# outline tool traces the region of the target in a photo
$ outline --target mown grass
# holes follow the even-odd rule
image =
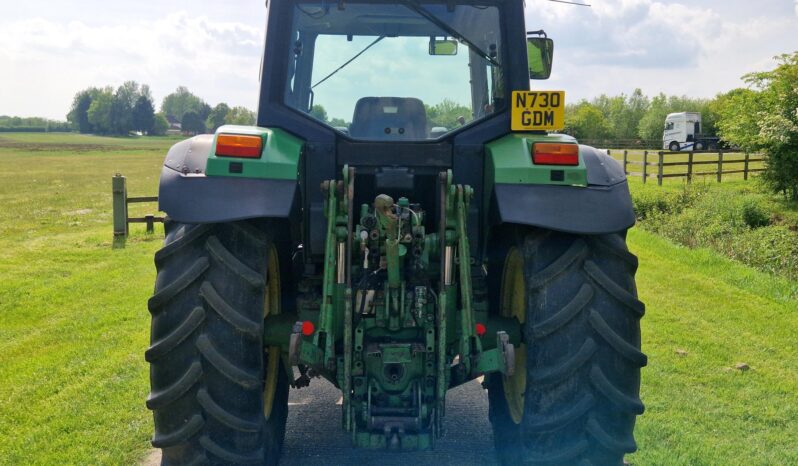
[[[147,370],[142,355],[148,340],[148,314],[145,306],[154,280],[152,255],[162,241],[158,235],[145,235],[142,225],[134,226],[126,249],[112,250],[110,177],[117,171],[128,175],[130,193],[151,195],[157,192],[157,179],[163,156],[174,140],[139,138],[102,138],[74,135],[4,135],[0,135],[0,354],[0,464],[134,464],[147,448],[150,424],[143,401],[147,393]],[[135,207],[143,212],[157,210],[153,205]]]
[[[754,271],[705,249],[693,250],[677,246],[655,235],[636,229],[629,236],[630,248],[639,256],[638,288],[640,297],[647,305],[647,313],[643,321],[643,348],[649,357],[649,365],[643,371],[642,398],[648,408],[639,421],[636,433],[640,451],[628,458],[634,465],[798,465],[798,352],[794,337],[798,328],[798,304],[793,300],[798,284]],[[749,364],[750,370],[742,371],[735,368],[738,363]]]
[[[160,165],[171,140],[123,139],[59,135],[44,141],[41,135],[0,135],[4,139],[36,146],[26,150],[0,141],[0,464],[135,464],[148,450],[152,419],[143,402],[148,391],[147,367],[142,356],[148,342],[149,316],[146,307],[155,276],[152,255],[160,244],[160,234],[146,236],[143,225],[134,225],[126,249],[112,249],[110,177],[117,171],[127,175],[131,195],[154,195]],[[630,248],[639,256],[638,289],[648,311],[643,321],[643,343],[650,365],[643,371],[642,396],[648,410],[638,421],[637,435],[640,451],[627,459],[636,465],[739,465],[798,464],[798,354],[794,336],[798,328],[798,311],[794,299],[798,284],[745,267],[704,249],[691,250],[679,246],[637,228],[629,236]],[[743,372],[732,367],[742,361],[752,368]],[[135,206],[139,214],[154,210],[154,206]],[[65,146],[111,146],[105,149]]]

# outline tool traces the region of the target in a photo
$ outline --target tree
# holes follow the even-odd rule
[[[721,118],[718,124],[723,138],[747,150],[763,150],[766,154],[766,168],[762,175],[763,182],[774,192],[782,193],[791,200],[798,201],[798,52],[777,57],[778,65],[774,70],[749,74],[743,77],[751,88],[746,90],[738,90],[726,95],[720,107]]]
[[[132,126],[134,130],[139,131],[143,134],[148,134],[152,132],[153,127],[155,120],[155,114],[153,104],[150,98],[145,95],[140,95],[136,101],[132,111]]]
[[[565,132],[579,139],[590,139],[595,140],[608,138],[612,136],[612,128],[600,109],[596,106],[584,101],[576,106],[566,117],[566,125]]]
[[[118,88],[114,94],[114,103],[112,107],[112,121],[113,133],[120,135],[126,135],[134,128],[133,119],[133,113],[136,102],[141,95],[141,90],[139,84],[134,81],[126,81]]]
[[[425,104],[428,124],[429,128],[440,127],[444,127],[450,130],[461,126],[460,120],[470,121],[472,118],[472,113],[471,108],[449,99],[445,99],[441,102],[431,106]]]
[[[251,111],[244,107],[238,106],[232,108],[228,113],[225,119],[225,124],[240,125],[254,125],[256,122],[256,118],[255,113]]]
[[[169,123],[166,117],[163,113],[158,113],[154,115],[153,125],[152,129],[150,133],[152,135],[161,136],[166,134],[169,128]]]
[[[113,119],[114,109],[114,96],[112,88],[108,87],[98,91],[96,95],[92,98],[91,104],[87,112],[88,119],[94,131],[100,134],[112,134],[114,131],[114,123]]]
[[[87,88],[87,89],[80,91],[74,96],[71,109],[66,119],[81,133],[91,133],[94,129],[89,121],[88,112],[93,99],[97,94],[99,90],[95,88]]]
[[[181,122],[182,120],[181,126],[183,131],[192,134],[200,134],[205,133],[206,129],[204,119],[203,120],[198,112],[190,111],[185,113],[182,117]]]
[[[225,124],[225,119],[230,111],[230,107],[225,103],[220,103],[213,108],[207,118],[206,125],[211,132],[215,132],[219,127]]]
[[[199,115],[204,121],[210,113],[210,107],[201,99],[190,92],[186,87],[180,86],[175,92],[166,96],[163,100],[161,108],[162,113],[168,116],[172,116],[182,122],[182,116],[189,112],[193,112]]]
[[[337,118],[332,118],[328,123],[330,126],[338,128],[347,128],[349,127],[351,123],[344,120],[345,119]]]
[[[326,110],[321,104],[316,104],[311,107],[310,115],[324,122],[328,122],[328,116]]]
[[[198,114],[203,121],[207,120],[212,110],[212,108],[206,102],[202,101],[201,102],[197,111]]]

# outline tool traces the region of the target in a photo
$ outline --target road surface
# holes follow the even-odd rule
[[[496,465],[491,429],[488,419],[487,393],[476,380],[447,392],[447,411],[444,420],[444,436],[436,442],[435,450],[423,452],[398,452],[379,450],[352,449],[350,436],[344,432],[341,423],[340,391],[323,379],[314,379],[309,387],[298,390],[291,390],[289,398],[289,415],[281,466],[354,465],[404,466],[443,465]]]
[[[299,390],[291,390],[289,398],[289,410],[284,448],[280,466],[326,466],[349,465],[366,466],[370,465],[393,466],[496,465],[492,434],[488,418],[487,393],[476,380],[447,392],[447,412],[444,422],[445,435],[436,442],[435,450],[420,452],[401,452],[355,449],[351,445],[351,439],[341,426],[340,392],[328,382],[322,379],[313,379],[310,386]],[[141,462],[139,466],[156,466],[160,464],[161,450],[155,449]]]

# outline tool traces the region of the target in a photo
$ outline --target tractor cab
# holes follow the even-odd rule
[[[320,122],[353,139],[392,141],[420,141],[437,139],[506,108],[507,100],[502,65],[505,59],[499,8],[494,5],[463,4],[374,3],[343,2],[338,5],[323,3],[294,3],[289,37],[293,40],[288,50],[284,102],[286,106]]]
[[[553,45],[540,30],[524,41],[523,2],[503,0],[418,1],[414,0],[376,1],[297,1],[272,2],[269,8],[267,43],[263,66],[259,126],[282,116],[285,109],[355,140],[386,141],[432,141],[507,111],[510,90],[529,90],[529,79],[546,79],[550,75]]]

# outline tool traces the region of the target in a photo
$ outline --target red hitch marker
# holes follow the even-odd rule
[[[481,323],[478,323],[475,325],[475,329],[478,336],[481,337],[486,333],[487,329],[485,325]]]
[[[315,331],[315,327],[312,321],[303,321],[302,324],[302,334],[305,336],[309,336],[313,335]]]

